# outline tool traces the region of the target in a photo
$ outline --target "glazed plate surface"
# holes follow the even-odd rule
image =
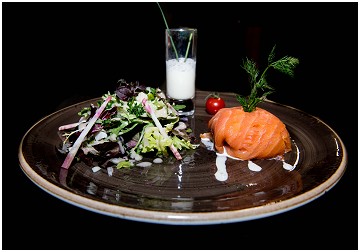
[[[139,167],[115,169],[111,177],[105,169],[93,173],[91,167],[82,162],[74,162],[67,171],[61,167],[65,156],[56,150],[61,141],[57,129],[62,125],[75,122],[79,119],[77,113],[83,107],[96,102],[99,98],[78,103],[60,110],[43,118],[30,128],[24,136],[19,147],[19,163],[21,168],[31,181],[50,194],[64,201],[87,210],[110,216],[143,222],[182,225],[195,225],[240,222],[275,215],[301,206],[323,195],[337,183],[345,172],[347,161],[346,149],[341,139],[326,123],[315,117],[300,110],[270,101],[263,102],[259,106],[271,112],[284,122],[291,136],[293,150],[285,155],[285,161],[295,168],[290,171],[283,168],[283,162],[274,160],[258,160],[253,162],[261,167],[261,171],[256,172],[248,169],[248,162],[231,159],[226,160],[227,181],[219,181],[215,176],[217,169],[215,152],[208,150],[200,140],[200,134],[208,131],[207,122],[212,117],[205,112],[204,100],[208,92],[196,91],[196,112],[193,118],[190,118],[191,126],[200,145],[196,150],[183,152],[183,160],[179,161],[170,157],[160,164],[153,164],[147,168]],[[226,100],[227,107],[239,105],[233,93],[222,93],[222,97]]]

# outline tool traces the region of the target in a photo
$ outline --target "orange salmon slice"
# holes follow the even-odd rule
[[[228,155],[242,160],[263,159],[278,158],[283,160],[284,154],[292,150],[290,136],[284,123],[276,116],[264,109],[258,108],[251,112],[245,112],[241,106],[238,107],[224,108],[218,111],[208,122],[209,132],[214,143],[214,147],[217,152],[223,154],[225,148]],[[209,135],[206,132],[202,137]]]

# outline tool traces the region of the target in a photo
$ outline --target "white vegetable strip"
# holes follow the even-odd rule
[[[161,134],[165,139],[169,138],[169,137],[165,131],[161,124],[157,118],[151,107],[146,103],[148,101],[144,98],[142,101],[142,103],[145,109],[148,113],[150,113],[152,119],[155,123],[155,124],[159,130]],[[177,160],[181,160],[182,158],[180,154],[174,145],[172,144],[170,147],[171,150],[175,156]]]
[[[68,169],[72,162],[85,137],[101,114],[105,108],[107,104],[111,99],[113,97],[109,96],[108,96],[101,106],[97,110],[95,114],[91,119],[73,145],[66,157],[61,167],[67,169]]]
[[[68,129],[71,129],[76,127],[82,123],[86,122],[85,121],[81,121],[77,123],[75,123],[64,125],[59,127],[58,130],[60,131]]]

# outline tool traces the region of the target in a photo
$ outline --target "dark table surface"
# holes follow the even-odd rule
[[[277,91],[268,98],[277,102],[295,107],[318,117],[329,125],[342,139],[348,151],[348,164],[345,174],[332,189],[319,198],[301,207],[270,217],[238,223],[200,226],[181,226],[152,224],[120,219],[91,212],[64,202],[45,192],[28,179],[19,166],[17,154],[21,139],[29,128],[43,117],[63,107],[86,99],[100,96],[115,87],[118,80],[138,81],[151,86],[163,86],[165,76],[163,43],[165,26],[156,3],[20,3],[2,2],[3,22],[2,151],[2,199],[3,249],[259,249],[358,249],[358,227],[357,98],[358,84],[357,80],[358,54],[357,3],[166,3],[161,3],[170,26],[190,26],[198,28],[197,88],[201,90],[235,92],[242,93],[247,91],[246,76],[240,67],[241,59],[247,56],[255,59],[261,68],[266,62],[266,58],[273,45],[277,44],[277,56],[291,55],[299,58],[300,62],[294,80],[274,72],[270,80]]]

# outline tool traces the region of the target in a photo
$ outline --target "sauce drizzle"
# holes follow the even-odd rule
[[[217,170],[215,174],[214,173],[215,177],[218,181],[226,181],[228,178],[228,174],[226,168],[226,162],[227,158],[229,158],[242,161],[245,161],[238,158],[233,157],[227,154],[225,147],[224,149],[224,153],[220,154],[221,153],[216,152],[217,157],[216,158],[216,164]],[[211,151],[215,151],[214,147],[214,143],[208,138],[201,138],[201,142],[204,144],[207,149]],[[284,161],[282,166],[285,170],[291,171],[296,168],[295,167],[298,162],[299,156],[299,152],[298,150],[297,152],[297,159],[294,165],[289,164]],[[250,160],[248,162],[248,166],[249,170],[256,172],[260,172],[263,168]],[[299,149],[298,148],[295,143],[296,148]]]

